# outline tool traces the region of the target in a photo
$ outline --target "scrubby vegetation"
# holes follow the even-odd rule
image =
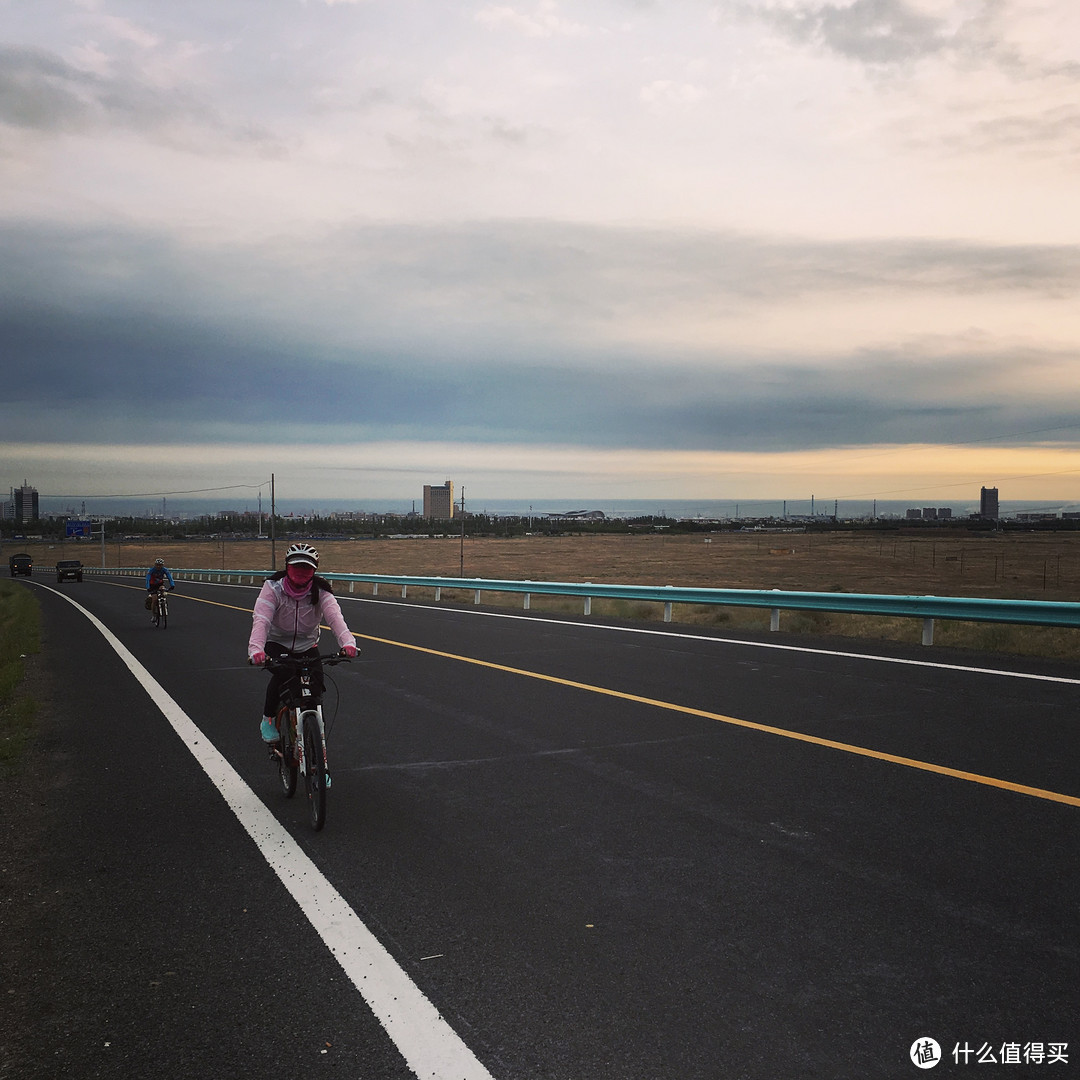
[[[22,691],[25,671],[25,659],[39,650],[39,611],[36,599],[29,589],[11,582],[0,581],[0,769],[9,772],[17,766],[25,746],[33,731],[37,708],[35,702]]]

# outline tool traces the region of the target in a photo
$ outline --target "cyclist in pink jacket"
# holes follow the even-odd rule
[[[338,643],[342,654],[351,658],[357,655],[355,639],[346,624],[329,582],[315,574],[320,554],[310,545],[299,543],[291,546],[286,553],[285,568],[265,581],[254,604],[252,628],[248,644],[249,663],[262,666],[268,657],[292,656],[297,657],[317,656],[322,623],[327,622]],[[275,742],[279,738],[273,721],[278,708],[280,676],[273,674],[267,687],[260,733],[265,742]],[[320,697],[324,689],[320,664],[313,669],[314,689]]]

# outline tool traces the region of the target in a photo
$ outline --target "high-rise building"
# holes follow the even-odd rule
[[[998,520],[999,514],[998,489],[982,487],[980,497],[980,517],[984,519],[993,520]]]
[[[454,509],[453,486],[452,481],[446,480],[442,486],[423,485],[423,514],[425,518],[440,520],[448,520],[454,518]]]
[[[25,479],[22,488],[12,488],[12,501],[14,505],[14,517],[17,522],[23,523],[37,520],[39,516],[39,498],[37,488],[30,487]]]

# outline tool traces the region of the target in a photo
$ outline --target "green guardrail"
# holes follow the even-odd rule
[[[372,585],[372,595],[378,595],[379,585],[399,586],[404,599],[410,588],[432,589],[438,602],[443,589],[472,591],[477,605],[485,592],[522,594],[524,610],[529,610],[532,594],[582,597],[585,615],[590,615],[592,599],[623,599],[664,604],[664,622],[671,622],[672,604],[739,606],[769,609],[772,613],[770,629],[779,630],[780,611],[796,610],[906,617],[923,620],[923,644],[932,645],[934,620],[939,619],[1068,627],[1080,627],[1080,602],[1015,600],[907,595],[731,589],[511,580],[337,573],[322,573],[327,580],[348,583],[352,593],[358,583]],[[239,584],[261,584],[271,570],[171,569],[174,579]],[[146,567],[84,568],[84,574],[146,577]]]

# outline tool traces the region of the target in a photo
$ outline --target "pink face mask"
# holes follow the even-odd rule
[[[308,565],[298,564],[291,564],[286,567],[286,575],[284,581],[284,586],[287,593],[295,598],[304,595],[309,591],[314,575],[314,568]]]

